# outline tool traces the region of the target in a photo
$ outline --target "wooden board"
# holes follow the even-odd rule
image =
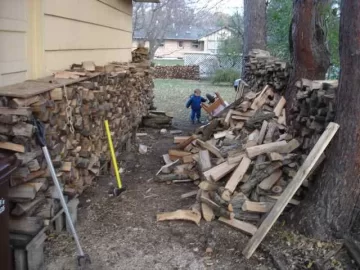
[[[303,164],[298,171],[296,175],[286,188],[278,200],[257,231],[251,239],[243,251],[244,256],[249,259],[253,254],[262,241],[283,211],[298,189],[302,184],[302,183],[307,177],[311,170],[315,165],[330,142],[336,133],[339,128],[339,125],[335,123],[329,123],[326,129],[317,142],[306,159]]]
[[[191,221],[197,224],[198,225],[200,224],[201,216],[201,214],[196,211],[188,210],[178,210],[173,212],[169,212],[161,213],[156,215],[158,223],[159,221],[178,220],[184,220]]]
[[[12,143],[8,142],[0,142],[0,149],[3,149],[12,151],[22,153],[26,152],[25,151],[25,147],[22,145]]]
[[[79,82],[90,79],[97,76],[102,73],[93,73],[88,76],[75,79],[62,79],[56,78],[56,79],[52,76],[45,77],[41,79],[35,80],[29,80],[24,82],[2,87],[0,87],[0,96],[13,97],[22,98],[26,98],[43,93],[47,92],[55,88],[61,87]]]
[[[218,220],[223,223],[228,225],[241,231],[250,235],[254,235],[256,232],[257,231],[257,227],[249,223],[245,222],[235,219],[228,219],[221,217]]]

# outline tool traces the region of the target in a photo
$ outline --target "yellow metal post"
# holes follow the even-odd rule
[[[105,120],[105,128],[108,140],[109,147],[111,155],[112,162],[118,186],[119,190],[120,189],[122,188],[122,184],[118,167],[115,153],[113,145],[112,139],[108,122],[108,120]]]

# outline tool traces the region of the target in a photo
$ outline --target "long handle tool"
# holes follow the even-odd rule
[[[36,128],[36,136],[38,143],[42,148],[48,167],[54,183],[58,192],[61,204],[64,210],[69,226],[77,247],[78,252],[78,256],[77,258],[79,266],[83,267],[91,263],[90,257],[84,253],[74,226],[72,220],[70,213],[68,209],[67,204],[64,197],[52,162],[50,154],[46,145],[45,134],[45,129],[43,124],[38,120],[34,119],[34,125]]]

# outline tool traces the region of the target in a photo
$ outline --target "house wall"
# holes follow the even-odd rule
[[[203,41],[204,43],[204,50],[205,52],[214,53],[218,53],[218,50],[220,46],[222,40],[224,40],[231,36],[232,32],[230,30],[226,29],[223,29],[218,31],[200,39],[200,41]]]
[[[26,0],[1,0],[0,3],[0,86],[12,84],[26,79],[27,68],[26,51],[26,39],[28,30]]]
[[[126,0],[4,0],[0,0],[0,86],[20,82],[26,79],[33,79],[47,75],[57,70],[68,68],[71,64],[86,61],[93,61],[98,65],[102,65],[111,61],[129,61],[131,57],[132,37],[132,0]]]
[[[163,46],[159,47],[155,53],[155,57],[160,57],[179,58],[183,58],[185,53],[192,52],[196,52],[203,51],[203,45],[202,41],[197,49],[192,46],[193,45],[192,41],[182,41],[183,45],[181,48],[179,45],[180,40],[165,40],[163,44],[165,44]],[[137,48],[138,44],[137,40],[133,41],[133,49]],[[145,47],[149,47],[149,42],[145,42]]]

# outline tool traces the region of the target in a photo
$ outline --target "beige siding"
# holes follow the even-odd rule
[[[218,53],[219,45],[220,47],[221,42],[231,36],[232,32],[227,29],[223,29],[216,32],[202,38],[200,40],[204,42],[204,51],[207,52],[214,53]]]
[[[46,73],[50,73],[56,70],[67,68],[73,63],[79,63],[83,61],[94,61],[97,65],[102,65],[112,61],[128,61],[131,59],[132,35],[132,29],[131,14],[132,2],[129,0],[79,0],[75,1],[71,0],[44,0],[44,33],[45,67]]]
[[[0,86],[3,86],[23,81],[26,77],[27,68],[26,53],[27,12],[26,0],[1,0],[0,3]]]
[[[202,51],[203,49],[201,45],[197,48],[192,47],[192,41],[182,41],[182,47],[179,46],[180,39],[179,41],[175,40],[165,40],[164,42],[164,46],[158,48],[155,54],[156,57],[168,57],[179,58],[183,58],[185,53]]]

